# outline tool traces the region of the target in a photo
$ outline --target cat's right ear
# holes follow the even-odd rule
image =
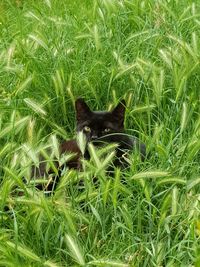
[[[87,120],[87,118],[91,115],[91,111],[90,109],[82,98],[78,98],[75,102],[76,116],[76,118],[78,122],[82,121]]]
[[[112,112],[113,117],[117,119],[118,123],[119,126],[122,127],[123,127],[125,114],[126,104],[125,100],[121,100],[118,104],[114,109]]]

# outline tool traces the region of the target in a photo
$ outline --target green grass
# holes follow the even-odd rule
[[[182,0],[178,1],[84,0],[71,1],[51,0],[1,0],[0,5],[0,198],[0,266],[142,266],[164,266],[168,267],[187,266],[200,266],[200,194],[200,98],[199,94],[200,76],[200,1]],[[53,196],[48,197],[31,186],[24,184],[23,177],[29,178],[30,165],[38,163],[38,152],[44,152],[47,147],[52,147],[53,154],[46,157],[50,162],[55,156],[62,162],[66,158],[59,158],[58,143],[75,135],[75,125],[74,100],[81,95],[93,109],[107,109],[112,107],[122,98],[126,98],[127,108],[125,125],[128,133],[136,136],[146,143],[151,156],[143,163],[134,155],[129,156],[130,170],[115,170],[114,178],[106,175],[105,168],[111,162],[113,146],[97,151],[91,148],[92,160],[84,163],[84,172],[64,171],[60,183]],[[77,189],[77,181],[84,179],[84,185],[81,191]],[[92,182],[95,175],[100,184],[96,187]],[[15,190],[23,191],[23,196],[19,196]]]

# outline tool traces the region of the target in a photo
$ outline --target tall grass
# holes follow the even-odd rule
[[[200,266],[200,217],[199,213],[200,155],[200,101],[199,94],[200,68],[199,64],[200,52],[200,8],[199,1],[162,1],[98,0],[70,1],[46,0],[42,1],[30,0],[2,0],[0,4],[0,188],[0,266],[167,266]],[[34,187],[34,182],[30,180],[30,168],[32,164],[39,165],[38,155],[42,152],[51,167],[55,156],[60,163],[69,158],[59,157],[58,144],[63,140],[71,138],[75,133],[74,99],[84,97],[92,109],[110,109],[122,98],[126,98],[127,108],[125,125],[128,133],[136,136],[146,143],[150,156],[143,164],[134,153],[129,156],[130,169],[124,170],[116,169],[112,177],[104,170],[112,162],[114,147],[110,146],[99,151],[90,146],[91,160],[83,162],[84,172],[63,170],[61,180],[53,195],[48,196]],[[52,147],[52,155],[46,152],[48,147]],[[97,180],[96,184],[92,183],[94,175]]]

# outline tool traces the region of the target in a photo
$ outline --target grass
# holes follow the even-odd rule
[[[200,266],[200,216],[199,212],[200,156],[200,104],[199,92],[200,70],[200,6],[198,0],[162,1],[98,0],[70,1],[46,0],[42,1],[30,0],[2,0],[0,4],[0,197],[0,266],[128,266],[196,266]],[[112,107],[122,98],[126,98],[127,108],[125,125],[128,133],[138,137],[146,144],[151,156],[143,163],[134,155],[130,155],[130,170],[115,170],[114,178],[106,175],[105,169],[112,159],[113,146],[98,151],[91,147],[92,160],[84,163],[84,172],[64,171],[60,183],[53,196],[47,196],[32,186],[24,184],[23,177],[30,178],[30,165],[38,163],[38,153],[51,146],[53,154],[45,156],[51,165],[53,156],[62,161],[67,159],[59,157],[58,143],[75,135],[75,127],[74,100],[79,96],[84,97],[92,109],[107,109]],[[81,179],[85,179],[82,191],[78,190],[76,184]],[[92,181],[94,174],[100,183],[96,188]],[[23,191],[23,196],[17,195],[16,190]]]

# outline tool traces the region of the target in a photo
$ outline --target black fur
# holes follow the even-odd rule
[[[75,105],[76,115],[77,133],[82,131],[86,137],[87,145],[90,141],[96,146],[100,146],[103,144],[117,143],[119,145],[116,149],[116,158],[113,165],[120,167],[127,167],[127,162],[124,158],[124,154],[131,151],[138,150],[141,156],[141,159],[144,160],[146,156],[146,146],[133,136],[127,135],[124,128],[125,106],[125,101],[123,100],[111,111],[91,111],[91,110],[82,98],[76,100]],[[81,158],[84,157],[89,160],[90,156],[86,145],[86,151],[84,155],[82,155],[75,138],[61,143],[60,148],[60,153],[71,152],[76,154],[70,161],[65,164],[66,167],[81,170]],[[42,161],[38,167],[32,167],[32,177],[47,177],[53,172],[50,170],[46,173],[46,164]],[[56,161],[55,160],[55,165],[60,168],[57,177],[55,174],[54,186],[56,181],[58,181],[60,175],[61,169]],[[48,186],[48,190],[52,190],[52,182]]]

